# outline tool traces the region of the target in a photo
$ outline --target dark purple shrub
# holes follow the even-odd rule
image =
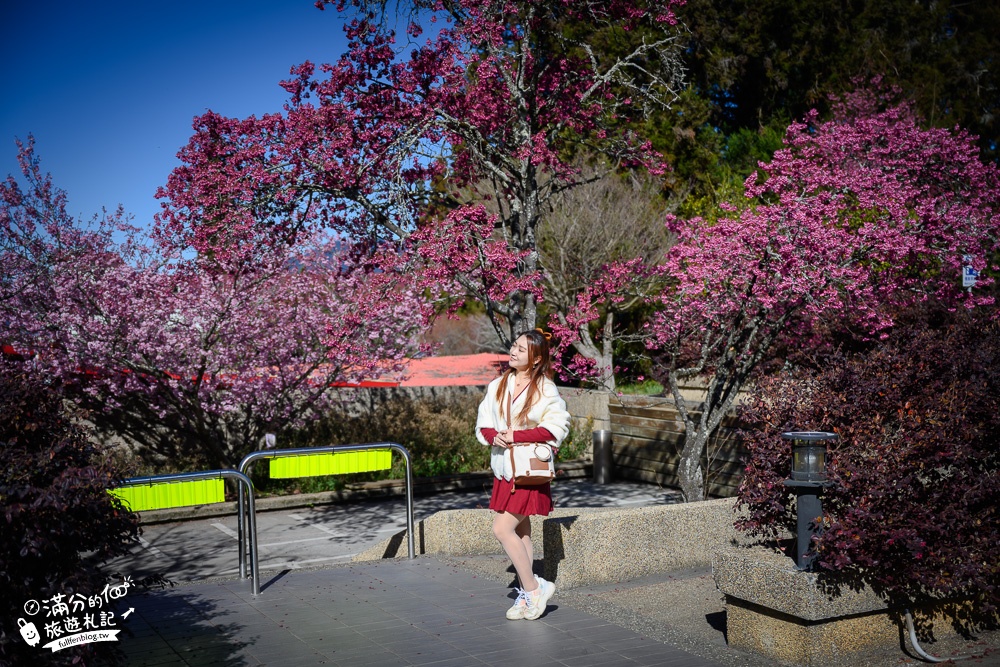
[[[22,606],[29,600],[41,601],[57,594],[99,595],[107,582],[98,565],[106,559],[126,553],[138,538],[138,519],[105,491],[117,476],[113,466],[102,459],[79,422],[66,414],[59,392],[29,372],[24,362],[0,358],[0,555],[0,665],[87,664],[114,652],[114,643],[86,644],[53,652],[40,646],[30,647],[19,634],[17,619],[27,616]],[[38,632],[43,632],[35,616]]]
[[[1000,487],[1000,331],[992,312],[958,313],[919,318],[897,328],[889,339],[867,352],[832,358],[821,369],[774,376],[761,382],[740,415],[749,426],[743,436],[750,454],[737,502],[749,515],[738,526],[752,534],[774,539],[782,528],[794,532],[794,500],[781,483],[790,473],[790,447],[779,435],[787,430],[824,430],[839,433],[839,442],[832,445],[829,466],[830,486],[823,492],[824,532],[813,541],[818,569],[827,573],[829,580],[866,582],[888,599],[897,602],[956,596],[975,596],[987,611],[1000,602],[1000,524],[997,510]]]

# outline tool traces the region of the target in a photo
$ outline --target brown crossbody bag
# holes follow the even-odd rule
[[[515,492],[518,486],[528,487],[542,485],[551,481],[555,475],[553,451],[547,443],[532,443],[526,442],[513,444],[508,450],[513,474],[511,493]],[[508,393],[507,410],[507,418],[512,421],[512,397]]]

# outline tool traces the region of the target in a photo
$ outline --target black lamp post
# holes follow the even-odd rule
[[[810,569],[815,554],[807,554],[810,548],[812,536],[819,533],[820,527],[817,519],[822,516],[821,492],[826,483],[826,442],[837,438],[835,433],[808,431],[783,432],[782,437],[792,441],[792,467],[790,479],[786,479],[784,483],[796,496],[797,504],[796,563],[800,570]]]

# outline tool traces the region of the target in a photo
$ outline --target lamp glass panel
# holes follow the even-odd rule
[[[798,446],[793,448],[792,472],[796,477],[804,479],[812,479],[821,477],[825,475],[825,446]]]

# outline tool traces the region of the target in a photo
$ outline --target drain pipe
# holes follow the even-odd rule
[[[921,647],[918,642],[910,610],[907,608],[905,611],[906,623],[912,647],[919,656],[927,661],[935,663],[968,659],[972,657],[967,655],[963,656],[957,656],[946,658],[942,658],[928,654]]]

